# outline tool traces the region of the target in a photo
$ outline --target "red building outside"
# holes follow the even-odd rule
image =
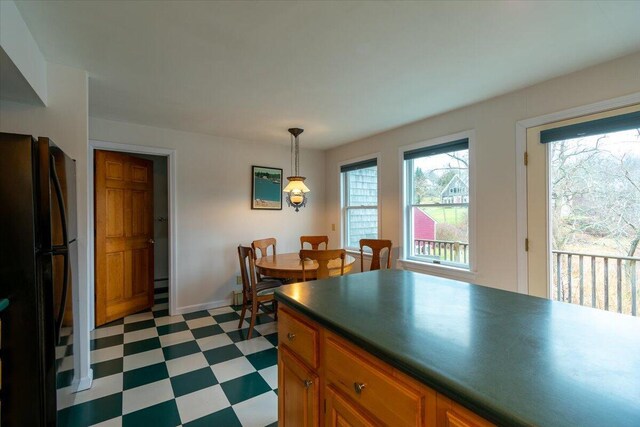
[[[436,221],[420,209],[414,206],[413,211],[413,221],[414,231],[413,235],[415,240],[435,240],[436,230]]]

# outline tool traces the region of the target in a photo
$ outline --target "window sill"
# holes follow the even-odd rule
[[[397,263],[398,267],[405,270],[428,274],[440,277],[472,283],[474,283],[477,277],[475,272],[454,267],[434,264],[405,259],[398,259]]]
[[[359,250],[351,249],[345,249],[347,254],[356,257],[360,258],[360,252]],[[371,253],[365,252],[364,251],[363,255],[365,259],[371,258]]]

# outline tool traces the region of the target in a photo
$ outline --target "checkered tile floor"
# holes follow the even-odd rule
[[[71,392],[72,370],[73,365],[70,330],[65,330],[57,351],[58,363],[58,425],[63,426],[241,426],[277,426],[277,327],[271,315],[259,314],[251,340],[246,340],[248,321],[243,322],[243,329],[238,329],[240,307],[228,307],[169,317],[166,306],[166,294],[156,293],[156,305],[153,310],[136,314],[101,327],[92,332],[91,349],[91,362],[94,376],[92,389],[75,394]]]

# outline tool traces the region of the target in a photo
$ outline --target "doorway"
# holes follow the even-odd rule
[[[625,314],[638,315],[640,263],[640,127],[640,104],[526,128],[526,151],[527,273],[528,291],[533,295]]]
[[[154,264],[153,273],[154,303],[152,307],[155,316],[168,315],[169,260],[169,209],[168,166],[168,156],[162,156],[138,154],[134,154],[135,157],[148,160],[153,162],[153,216]]]
[[[176,301],[176,289],[175,285],[177,272],[176,257],[177,230],[176,225],[176,202],[177,194],[176,171],[176,151],[172,149],[139,145],[117,143],[97,140],[90,140],[88,154],[88,172],[87,177],[88,207],[87,226],[89,231],[87,240],[88,260],[88,281],[87,286],[81,289],[82,293],[81,300],[86,301],[89,307],[88,316],[81,321],[88,325],[89,332],[95,328],[95,246],[95,219],[94,170],[94,155],[97,150],[103,150],[126,153],[136,155],[150,155],[166,159],[167,176],[168,210],[167,220],[164,225],[168,231],[168,242],[167,246],[168,270],[166,285],[167,295],[163,292],[159,292],[159,298],[167,298],[168,307],[160,309],[167,309],[170,315],[177,314]],[[153,284],[160,288],[164,288],[163,283]],[[88,349],[86,349],[86,358],[88,361]],[[159,303],[157,307],[165,307],[160,305],[166,303]]]

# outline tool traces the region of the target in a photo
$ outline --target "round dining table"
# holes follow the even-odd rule
[[[268,255],[257,259],[255,265],[259,273],[264,276],[286,279],[291,279],[297,281],[302,281],[302,263],[299,257],[299,253],[288,253],[273,255]],[[305,260],[305,280],[315,279],[318,266],[317,261]],[[328,265],[330,276],[335,276],[340,275],[340,259],[329,260]],[[344,263],[344,273],[349,272],[355,262],[355,258],[347,254]]]

